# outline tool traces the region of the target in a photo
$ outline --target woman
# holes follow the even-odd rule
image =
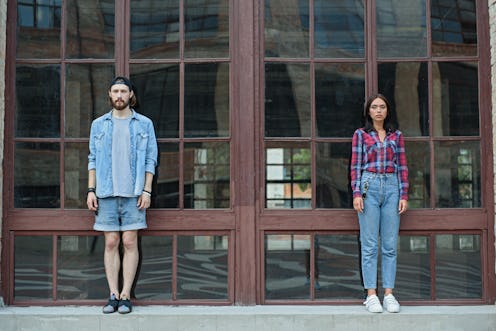
[[[400,312],[400,305],[392,294],[395,283],[397,251],[400,217],[408,208],[408,175],[403,136],[396,126],[394,114],[386,98],[380,94],[376,94],[367,100],[364,111],[364,127],[356,130],[352,140],[351,179],[353,194],[353,207],[358,213],[360,229],[361,255],[361,263],[364,286],[367,292],[367,297],[364,303],[369,312],[378,313],[382,312],[383,308],[389,312]],[[377,266],[379,241],[380,234],[382,284],[384,291],[384,298],[382,307],[377,294]]]

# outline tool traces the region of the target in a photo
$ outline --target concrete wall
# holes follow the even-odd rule
[[[6,43],[6,28],[7,6],[7,1],[0,1],[0,164],[3,164],[4,138],[5,93],[5,77]],[[496,146],[496,0],[488,0],[489,10],[489,22],[491,22],[490,30],[491,42],[491,70],[492,92],[492,107],[493,111],[492,115],[493,133],[493,146]],[[3,188],[3,167],[0,166],[0,188]],[[3,299],[1,289],[2,280],[0,275],[0,308],[3,304]],[[0,214],[3,215],[2,208],[2,200],[0,191]],[[496,152],[493,156],[495,163],[494,174],[496,174]],[[2,220],[4,219],[0,216],[0,230],[2,227]],[[0,242],[0,264],[2,247]],[[496,192],[496,180],[495,183],[495,187],[494,192]],[[2,235],[2,231],[0,231],[0,240]],[[496,230],[496,221],[495,223],[495,232]]]
[[[5,103],[5,74],[6,52],[6,28],[7,6],[7,1],[0,1],[0,165],[3,165],[4,145],[4,125]],[[2,231],[3,209],[3,199],[0,198],[0,262],[1,264],[2,243],[1,241]],[[3,188],[3,166],[0,166],[0,188]],[[1,288],[2,283],[1,274],[0,272],[0,307],[3,306],[3,300]],[[0,190],[0,197],[2,197],[2,194]]]
[[[496,0],[488,0],[489,10],[490,33],[491,53],[491,68],[492,102],[492,115],[493,145],[493,149],[496,145]],[[493,173],[496,174],[496,153],[493,153],[494,167]],[[495,185],[494,192],[496,192],[496,179],[493,185]],[[495,232],[496,230],[496,221],[495,223]],[[495,199],[496,202],[496,196]]]

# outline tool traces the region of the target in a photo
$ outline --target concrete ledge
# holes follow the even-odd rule
[[[496,331],[496,306],[412,306],[402,307],[402,311],[397,314],[384,313],[380,314],[373,314],[366,312],[363,306],[258,306],[240,307],[236,306],[220,307],[207,307],[137,306],[131,314],[125,315],[116,314],[105,315],[101,313],[101,307],[77,306],[65,307],[8,307],[0,308],[0,331],[45,331],[98,331],[157,330],[180,331],[190,330],[215,331],[266,331],[343,330],[347,331],[390,330],[406,331],[410,330],[433,331],[445,330],[456,331]]]

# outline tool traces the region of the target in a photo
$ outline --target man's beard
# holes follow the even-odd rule
[[[118,110],[122,110],[128,107],[129,105],[129,99],[127,102],[121,99],[120,99],[116,101],[112,100],[112,105],[114,109]],[[120,103],[119,104],[116,102],[120,101]]]

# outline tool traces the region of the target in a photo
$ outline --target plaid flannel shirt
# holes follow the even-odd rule
[[[408,200],[408,171],[403,136],[401,131],[388,132],[382,143],[376,131],[372,131],[368,133],[362,128],[355,130],[352,141],[352,153],[350,169],[351,180],[351,184],[353,192],[353,198],[361,196],[360,184],[361,180],[361,175],[363,171],[381,174],[388,173],[395,173],[398,175],[400,199],[404,200]]]

